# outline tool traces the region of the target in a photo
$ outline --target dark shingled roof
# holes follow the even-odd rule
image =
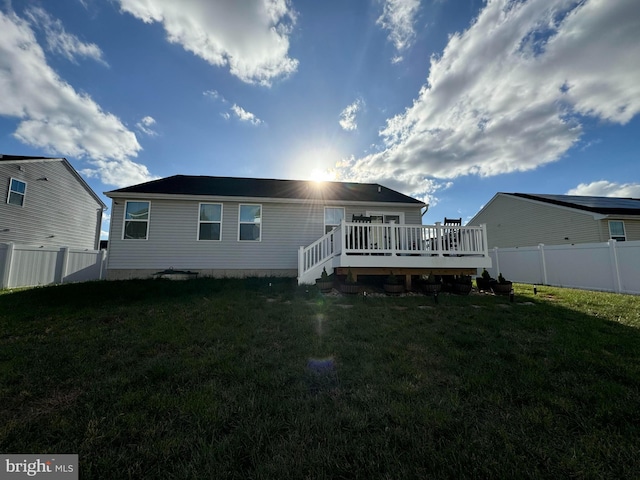
[[[36,160],[41,159],[48,160],[52,160],[62,158],[60,157],[54,157],[32,156],[11,155],[5,154],[0,154],[0,161],[8,161],[31,160]]]
[[[425,205],[421,201],[377,184],[369,184],[338,182],[324,182],[318,185],[311,181],[224,177],[175,175],[165,178],[111,191],[105,194],[120,193],[207,195],[214,196],[274,198],[285,199],[324,200],[406,203]]]
[[[605,215],[617,214],[626,215],[640,215],[640,199],[632,198],[607,197],[593,196],[561,195],[539,194],[510,193],[510,195],[528,199],[535,200],[547,203]]]

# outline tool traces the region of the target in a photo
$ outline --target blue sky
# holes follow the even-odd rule
[[[414,0],[217,0],[0,0],[0,154],[65,156],[98,193],[160,177],[181,174],[301,179],[330,179],[380,183],[429,202],[425,223],[434,223],[446,216],[470,219],[498,191],[640,197],[640,119],[640,11],[636,0],[530,0],[526,1]]]

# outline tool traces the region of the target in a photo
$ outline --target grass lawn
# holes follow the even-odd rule
[[[78,453],[81,479],[176,478],[298,479],[377,478],[550,478],[617,479],[640,478],[640,297],[545,287],[515,286],[515,300],[484,295],[428,297],[326,297],[283,280],[199,280],[183,282],[155,281],[96,282],[0,293],[0,453]]]

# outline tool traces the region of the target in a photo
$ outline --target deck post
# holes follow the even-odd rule
[[[304,273],[304,247],[300,245],[298,255],[298,278],[301,278]]]
[[[397,244],[396,233],[397,231],[395,227],[395,221],[391,220],[389,223],[390,227],[389,226],[390,231],[391,241],[391,247],[392,255],[397,255],[396,251],[397,249]]]
[[[481,224],[480,226],[482,229],[483,252],[484,257],[489,255],[488,239],[487,236],[487,231],[486,224]]]
[[[442,257],[444,248],[443,241],[441,222],[437,222],[435,223],[436,231],[436,244],[437,248],[438,256]]]

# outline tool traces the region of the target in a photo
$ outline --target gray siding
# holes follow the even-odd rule
[[[497,195],[490,204],[473,219],[472,225],[486,224],[488,244],[489,248],[500,247],[533,246],[541,243],[551,245],[576,243],[594,243],[608,240],[608,234],[602,238],[600,221],[594,219],[593,215],[588,213],[582,213],[550,205],[546,205],[515,197],[503,195]]]
[[[108,269],[113,270],[163,270],[168,268],[198,270],[296,270],[298,263],[298,248],[314,242],[324,234],[324,206],[341,206],[332,204],[301,203],[262,201],[262,240],[258,242],[238,242],[238,215],[240,203],[260,203],[258,202],[223,201],[222,241],[197,241],[199,200],[151,200],[148,240],[122,240],[125,198],[117,198],[113,203],[109,241]],[[353,214],[360,215],[369,210],[394,212],[405,211],[405,222],[420,223],[420,209],[382,208],[350,205],[345,208],[346,221],[350,221]]]
[[[102,206],[87,190],[62,160],[35,161],[20,163],[0,162],[0,242],[12,242],[19,244],[50,246],[70,246],[76,248],[95,249],[98,243]],[[25,200],[23,207],[6,203],[11,177],[27,183]]]

